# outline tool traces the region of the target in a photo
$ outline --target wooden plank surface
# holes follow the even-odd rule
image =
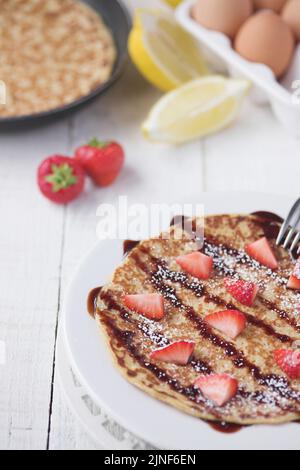
[[[0,172],[0,211],[1,215],[0,254],[1,263],[0,274],[1,290],[0,311],[0,339],[6,343],[6,364],[0,367],[0,448],[45,448],[48,425],[47,409],[49,405],[51,374],[53,358],[54,335],[58,308],[58,294],[60,286],[60,260],[62,251],[63,217],[63,209],[51,205],[39,196],[35,182],[35,169],[42,157],[57,151],[57,143],[59,139],[62,152],[66,151],[68,144],[68,127],[65,123],[36,131],[0,136],[1,159]]]

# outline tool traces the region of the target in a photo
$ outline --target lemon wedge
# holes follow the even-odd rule
[[[190,82],[172,91],[165,95],[155,104],[150,113],[142,128],[145,137],[152,141],[179,144],[191,140],[209,135],[222,129],[232,123],[238,114],[244,97],[250,87],[248,80],[227,78],[220,76],[207,76]]]
[[[202,58],[198,43],[174,21],[173,14],[163,10],[139,9],[136,11],[133,29],[130,34],[128,46],[131,59],[143,76],[151,83],[162,91],[169,91],[189,81],[209,73]]]

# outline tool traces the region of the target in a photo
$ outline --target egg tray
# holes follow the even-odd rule
[[[210,30],[200,25],[192,18],[191,13],[192,8],[195,4],[195,0],[186,0],[178,6],[175,12],[176,18],[179,24],[196,38],[200,42],[203,53],[208,63],[213,70],[219,73],[229,73],[231,76],[248,79],[254,84],[251,93],[251,97],[254,102],[260,104],[270,104],[275,115],[282,125],[294,136],[300,138],[300,43],[296,48],[293,59],[288,71],[282,79],[278,81],[269,67],[265,65],[251,62],[243,58],[233,49],[231,41],[227,36],[222,33]]]

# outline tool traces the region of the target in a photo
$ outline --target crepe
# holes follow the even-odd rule
[[[194,416],[211,421],[221,421],[246,425],[256,423],[280,423],[300,419],[300,380],[291,379],[275,364],[273,350],[294,348],[300,341],[299,292],[287,289],[287,281],[294,265],[289,254],[284,250],[275,246],[275,238],[280,226],[280,220],[262,212],[255,215],[218,215],[205,217],[204,241],[195,238],[191,232],[176,226],[170,227],[170,237],[163,236],[140,242],[128,255],[114,273],[111,282],[104,286],[98,296],[96,304],[96,320],[106,340],[116,366],[128,381],[153,397]],[[193,384],[199,376],[213,373],[230,375],[238,380],[238,391],[235,397],[221,407],[204,396]],[[159,321],[150,320],[126,308],[122,300],[123,294],[138,294],[143,293],[159,293],[163,295],[166,309],[165,316]],[[225,309],[235,309],[243,312],[247,319],[247,328],[234,340],[230,339],[223,333],[206,325],[204,319],[208,314]],[[214,274],[208,281],[198,280],[183,272],[176,262],[175,258],[199,249],[200,243],[202,252],[214,258]],[[196,343],[193,355],[188,364],[184,366],[150,360],[151,351],[179,340],[190,340]],[[242,305],[224,289],[224,278],[236,276],[255,282],[260,288],[253,308]],[[244,251],[245,245],[253,242],[267,235],[280,267],[274,272],[250,258]]]
[[[80,1],[72,0],[0,0],[0,32],[1,44],[0,67],[0,82],[6,90],[6,98],[2,103],[0,98],[0,118],[30,115],[45,112],[68,105],[81,98],[85,97],[109,80],[112,74],[117,55],[117,49],[112,33],[100,15],[87,4]]]

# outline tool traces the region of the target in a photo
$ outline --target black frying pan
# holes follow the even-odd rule
[[[12,129],[26,123],[37,124],[45,120],[57,117],[60,115],[66,114],[72,111],[90,101],[106,91],[120,76],[128,58],[127,51],[127,42],[131,24],[129,13],[120,0],[82,0],[101,14],[105,22],[113,33],[118,52],[116,63],[112,75],[108,81],[97,88],[89,94],[67,105],[44,112],[16,117],[0,118],[0,130]]]

